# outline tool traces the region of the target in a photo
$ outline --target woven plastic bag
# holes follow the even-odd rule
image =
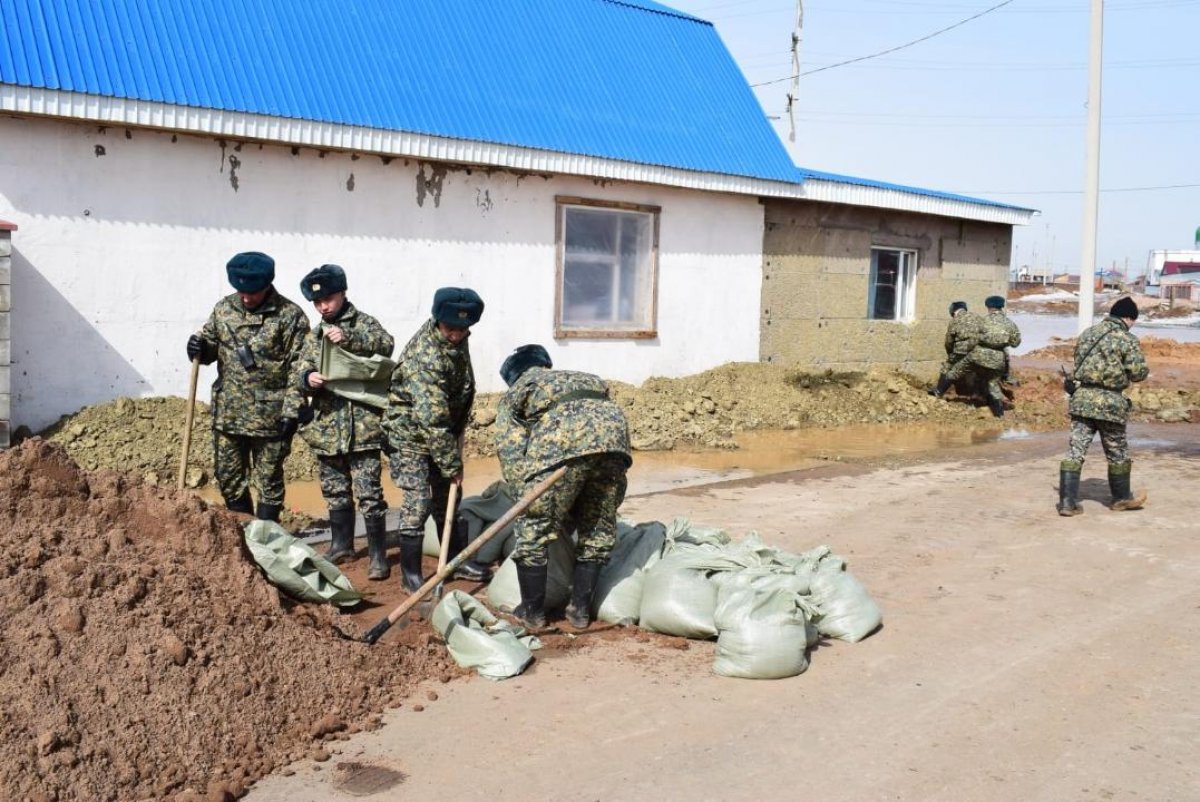
[[[305,601],[327,603],[340,607],[349,607],[358,604],[363,597],[337,567],[320,555],[308,544],[298,539],[277,523],[263,520],[254,520],[244,524],[244,540],[253,558],[271,582],[293,597]]]
[[[650,631],[688,638],[707,639],[717,636],[717,629],[713,618],[717,600],[717,586],[708,578],[707,571],[693,567],[688,557],[694,556],[685,551],[669,554],[650,567],[645,574],[639,616],[639,626]]]
[[[857,642],[875,631],[883,623],[881,610],[862,584],[845,569],[844,561],[837,559],[823,562],[812,576],[810,599],[819,614],[815,622],[821,634],[849,642]]]
[[[563,609],[570,599],[575,557],[575,547],[571,538],[558,537],[548,545],[548,568],[545,607],[549,610]],[[504,612],[512,612],[521,600],[515,562],[510,555],[495,573],[487,589],[488,602],[494,607]]]
[[[665,542],[666,527],[658,521],[631,526],[621,523],[618,527],[618,539],[611,555],[599,576],[594,597],[595,614],[598,620],[621,625],[638,624],[646,571],[660,559]]]
[[[753,679],[779,679],[798,675],[808,668],[809,627],[807,623],[811,608],[794,593],[784,589],[762,592],[748,588],[722,592],[714,616],[719,632],[713,666],[714,673],[722,676]]]
[[[447,644],[448,651],[458,665],[465,668],[474,668],[483,677],[494,680],[501,680],[520,674],[533,660],[532,650],[540,648],[541,644],[535,637],[525,634],[522,628],[496,617],[480,602],[462,591],[451,591],[437,606],[431,615],[431,624]]]

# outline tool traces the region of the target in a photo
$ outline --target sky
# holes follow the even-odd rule
[[[890,54],[800,77],[795,112],[795,142],[790,142],[787,103],[797,0],[663,0],[668,5],[712,22],[751,85],[761,104],[798,166],[980,197],[1040,210],[1041,214],[1014,232],[1013,263],[1049,266],[1056,272],[1080,272],[1085,174],[1090,0],[1015,0],[955,28]],[[1151,249],[1193,249],[1200,212],[1200,0],[1110,0],[1105,3],[1097,266],[1142,275]],[[987,10],[1004,0],[804,0],[800,53],[800,73],[904,45]]]

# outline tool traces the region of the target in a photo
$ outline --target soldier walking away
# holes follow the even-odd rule
[[[570,535],[567,521],[574,523],[578,539],[571,600],[565,613],[569,622],[579,630],[588,627],[597,577],[613,550],[616,534],[617,512],[627,489],[626,473],[632,462],[628,423],[620,407],[610,399],[607,384],[597,376],[587,373],[554,369],[545,348],[534,344],[518,347],[503,363],[499,372],[509,388],[501,400],[496,421],[498,454],[504,479],[523,493],[560,465],[567,465],[567,473],[519,517],[515,525],[516,545],[513,552],[522,601],[513,613],[533,630],[546,626],[545,604],[549,542]]]
[[[967,358],[978,342],[982,329],[983,317],[969,311],[966,301],[957,300],[951,303],[949,309],[951,321],[947,328],[945,339],[946,360],[941,369],[936,387],[929,390],[930,395],[940,398],[957,382],[969,376],[971,369],[971,362]]]
[[[260,519],[278,521],[284,498],[283,464],[290,451],[292,438],[297,428],[302,396],[294,381],[296,365],[308,331],[307,317],[298,305],[278,294],[272,284],[276,267],[272,258],[260,252],[246,252],[235,255],[226,265],[228,279],[236,291],[218,302],[201,331],[187,339],[188,359],[199,357],[202,364],[217,363],[218,376],[212,387],[212,405],[215,478],[228,510],[257,515]],[[257,511],[252,507],[251,483],[258,493]]]
[[[439,533],[443,532],[450,483],[461,486],[463,474],[462,442],[475,394],[475,382],[468,343],[469,328],[479,321],[485,306],[478,293],[468,288],[443,287],[434,294],[431,318],[420,327],[404,348],[393,371],[384,423],[392,482],[403,491],[399,528],[401,548],[400,561],[403,588],[415,592],[422,584],[422,543],[425,521],[432,515]],[[478,580],[485,577],[474,573],[469,563],[456,570],[455,577]],[[465,543],[454,542],[451,550],[456,554]]]
[[[301,291],[322,318],[303,347],[298,378],[301,390],[311,397],[310,421],[302,425],[299,433],[317,457],[321,490],[328,507],[332,540],[325,557],[335,564],[354,557],[355,498],[365,521],[369,556],[368,579],[386,578],[389,572],[386,557],[386,509],[381,482],[381,451],[383,446],[382,407],[367,401],[343,396],[320,370],[322,348],[339,348],[353,355],[391,357],[395,340],[375,318],[358,310],[347,298],[347,279],[342,267],[328,263],[309,272],[300,283]]]
[[[1060,497],[1057,509],[1060,515],[1071,516],[1084,512],[1077,501],[1082,466],[1089,447],[1098,431],[1108,465],[1108,476],[1113,510],[1138,510],[1145,505],[1146,493],[1133,494],[1131,490],[1131,461],[1129,456],[1126,426],[1132,402],[1121,392],[1126,388],[1147,378],[1149,369],[1137,338],[1130,331],[1140,312],[1130,297],[1124,297],[1114,302],[1107,316],[1080,335],[1074,350],[1073,391],[1068,399],[1071,424],[1068,457],[1060,463]]]
[[[1018,346],[1021,342],[1020,329],[1004,314],[1005,299],[1000,296],[993,295],[984,300],[989,313],[983,317],[978,342],[969,354],[968,358],[981,382],[985,382],[987,401],[993,415],[998,418],[1003,416],[1004,397],[1000,381],[1006,370],[1007,358],[1006,348]]]

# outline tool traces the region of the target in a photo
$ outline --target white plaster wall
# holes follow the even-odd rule
[[[347,269],[352,301],[383,322],[401,346],[428,315],[433,291],[443,285],[470,286],[479,291],[488,307],[470,342],[481,390],[503,390],[496,368],[512,348],[527,341],[544,343],[560,367],[582,369],[635,384],[651,376],[684,376],[725,362],[757,360],[763,212],[756,198],[571,178],[515,174],[331,153],[53,121],[0,118],[0,217],[20,225],[13,253],[12,379],[14,424],[38,430],[64,414],[123,395],[184,395],[187,386],[186,337],[201,326],[216,300],[230,292],[223,265],[238,250],[262,250],[277,259],[276,288],[315,315],[298,291],[300,277],[322,262],[336,262]],[[553,340],[556,194],[662,206],[657,340]],[[200,397],[206,400],[215,369],[202,369]]]

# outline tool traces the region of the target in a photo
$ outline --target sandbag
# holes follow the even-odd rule
[[[777,679],[796,676],[808,668],[807,650],[809,646],[807,620],[810,609],[796,594],[784,589],[762,592],[747,588],[728,591],[723,589],[713,617],[719,630],[713,672],[721,676],[754,679]]]
[[[548,545],[548,567],[545,609],[552,610],[565,608],[570,599],[575,557],[575,548],[572,538],[558,537]],[[488,602],[494,607],[504,612],[512,612],[521,600],[515,561],[509,556],[495,573],[487,589]]]
[[[517,498],[510,485],[502,481],[492,482],[481,494],[463,498],[458,504],[457,515],[467,522],[467,543],[474,542],[484,530],[501,517],[514,505]],[[497,564],[510,554],[515,545],[513,537],[515,521],[505,527],[476,552],[472,559],[479,563],[489,565]],[[430,517],[426,524],[423,546],[423,554],[436,557],[439,553],[440,535]]]
[[[678,552],[664,557],[647,570],[644,577],[641,603],[639,611],[639,626],[650,631],[690,638],[707,639],[717,636],[717,630],[713,617],[717,600],[717,586],[709,580],[705,571],[694,568],[688,563],[688,554]]]
[[[291,596],[304,601],[327,603],[340,607],[349,607],[358,604],[363,597],[337,567],[320,555],[308,544],[294,537],[276,522],[261,520],[252,520],[243,525],[245,543],[255,561],[270,581]]]
[[[660,559],[666,537],[666,527],[657,521],[632,526],[619,521],[616,545],[598,578],[593,602],[595,615],[598,620],[621,625],[636,624],[639,619],[645,572]]]
[[[499,680],[519,675],[534,660],[531,650],[540,648],[541,644],[535,637],[524,634],[523,628],[497,618],[480,602],[462,591],[453,590],[434,608],[430,623],[446,643],[450,654],[458,665],[465,668],[475,668],[480,675],[488,679]]]
[[[850,642],[857,642],[875,631],[882,623],[881,610],[860,582],[844,568],[844,562],[838,560],[821,566],[812,576],[810,599],[819,613],[815,621],[820,634]]]

